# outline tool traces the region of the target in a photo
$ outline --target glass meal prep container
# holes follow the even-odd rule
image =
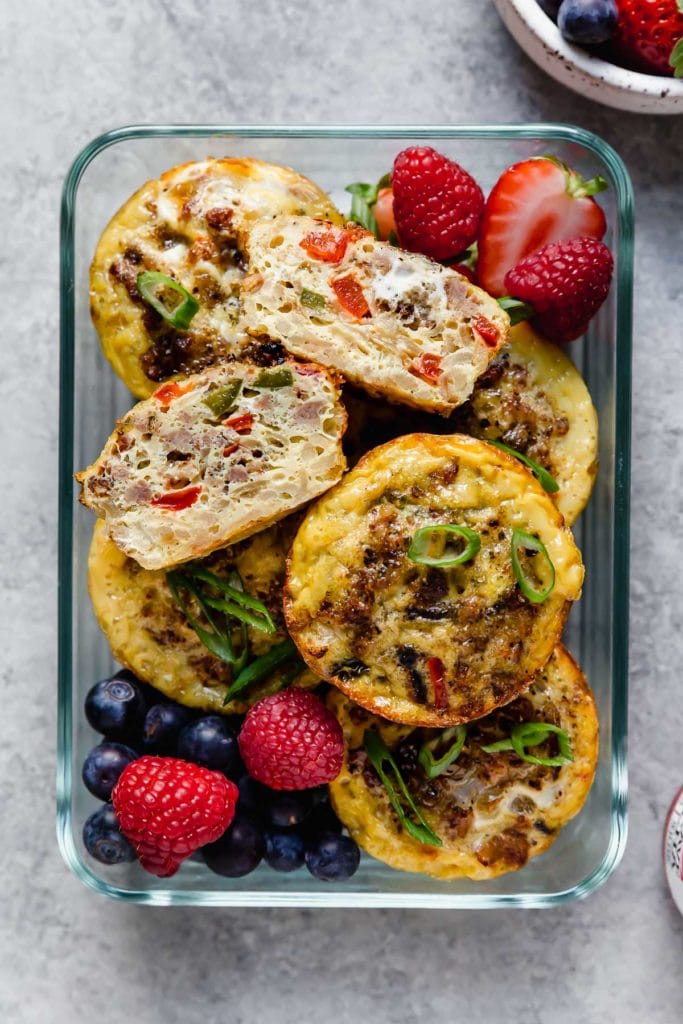
[[[627,790],[626,767],[628,616],[628,564],[633,212],[630,180],[620,157],[600,138],[574,126],[544,125],[372,128],[298,128],[207,126],[141,126],[114,130],[94,140],[76,157],[63,191],[61,243],[61,369],[59,567],[59,735],[57,794],[58,840],[63,857],[74,873],[93,889],[119,899],[153,905],[472,908],[552,906],[590,894],[611,874],[625,846]],[[357,180],[375,181],[390,168],[398,150],[415,143],[431,145],[464,165],[487,191],[505,167],[521,159],[552,152],[587,176],[605,175],[611,187],[599,197],[610,226],[605,240],[615,256],[614,286],[584,339],[566,348],[585,378],[599,416],[599,473],[592,497],[574,529],[587,568],[583,596],[571,613],[564,640],[580,662],[595,693],[600,717],[600,753],[595,782],[583,810],[561,833],[552,847],[521,870],[487,882],[445,881],[396,871],[364,854],[357,874],[347,883],[322,883],[302,869],[290,874],[277,873],[264,865],[246,877],[231,880],[214,874],[199,860],[189,860],[171,879],[157,879],[135,863],[106,867],[88,857],[81,839],[82,824],[98,804],[80,781],[81,764],[96,739],[83,714],[83,699],[91,685],[117,668],[96,621],[87,594],[87,558],[95,517],[79,504],[72,473],[94,461],[117,419],[132,403],[131,396],[105,360],[89,314],[88,269],[99,235],[114,212],[144,182],[176,164],[209,156],[251,156],[293,167],[321,185],[343,211],[350,207],[344,185]]]

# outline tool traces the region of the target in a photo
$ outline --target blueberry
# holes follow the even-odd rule
[[[294,830],[268,830],[265,836],[265,859],[271,868],[280,872],[292,872],[303,865],[305,856],[305,841],[302,835]]]
[[[91,750],[84,761],[82,772],[82,779],[88,790],[97,798],[107,802],[110,798],[114,787],[120,776],[127,765],[138,758],[138,754],[129,747],[122,744],[110,742],[103,742]]]
[[[235,733],[221,716],[207,716],[198,719],[184,727],[180,735],[178,745],[178,756],[184,759],[214,770],[219,770],[231,776],[240,772],[241,762]]]
[[[618,14],[615,0],[562,0],[559,10],[557,22],[561,33],[568,41],[583,45],[590,46],[607,42],[614,34],[617,26]]]
[[[330,805],[327,801],[315,807],[302,826],[302,830],[309,840],[312,840],[323,833],[327,832],[336,833],[341,833],[343,827]]]
[[[555,21],[556,19],[561,0],[537,0],[538,4],[551,20]]]
[[[86,697],[85,704],[85,715],[90,725],[109,739],[136,743],[139,739],[145,715],[146,705],[140,685],[132,674],[121,672],[114,676],[100,681],[91,688]]]
[[[289,827],[300,824],[309,815],[313,808],[315,798],[312,790],[302,790],[300,791],[279,791],[271,793],[267,808],[266,815],[270,823],[279,828]]]
[[[245,773],[240,778],[238,782],[239,798],[239,806],[250,811],[255,816],[263,817],[266,812],[272,792],[264,785],[258,782]]]
[[[189,723],[191,715],[188,709],[176,704],[155,704],[148,710],[144,720],[142,735],[142,746],[145,752],[159,754],[174,755],[177,751],[179,736],[182,729]]]
[[[263,830],[253,817],[242,813],[237,815],[233,823],[218,841],[203,847],[204,860],[211,870],[220,875],[233,878],[247,875],[257,867],[263,857],[265,846]]]
[[[357,870],[360,860],[360,851],[356,843],[348,836],[336,834],[332,832],[321,833],[317,840],[311,842],[306,849],[305,862],[310,873],[316,878],[323,881],[344,881],[350,878]]]
[[[83,841],[87,851],[94,858],[100,862],[109,865],[133,861],[137,858],[134,849],[121,832],[113,808],[109,805],[104,805],[86,820],[83,830]]]

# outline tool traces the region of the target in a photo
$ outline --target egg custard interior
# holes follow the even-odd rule
[[[235,353],[245,339],[238,329],[240,283],[246,270],[237,235],[261,219],[284,213],[292,215],[303,213],[341,223],[342,218],[325,193],[308,178],[288,168],[247,157],[190,162],[174,168],[142,186],[113,217],[99,241],[90,271],[90,309],[104,352],[112,366],[136,397],[146,398],[160,382],[178,374],[193,374]],[[174,280],[198,307],[188,324],[178,325],[158,312],[141,294],[139,280],[141,273],[166,275]]]
[[[295,538],[289,560],[285,596],[287,626],[308,665],[364,707],[393,721],[431,726],[454,724],[480,717],[519,694],[548,659],[560,636],[571,602],[579,597],[583,579],[582,558],[558,510],[529,471],[512,457],[486,443],[463,435],[440,436],[418,434],[402,437],[368,453],[340,484],[310,508]]]
[[[108,533],[123,552],[151,570],[195,559],[259,531],[292,513],[340,479],[346,464],[340,447],[346,420],[336,383],[321,366],[293,363],[262,370],[250,363],[233,361],[182,380],[162,385],[150,398],[137,404],[120,420],[96,462],[76,476],[82,484],[81,501],[106,521]]]
[[[591,787],[598,756],[598,724],[595,703],[584,675],[561,644],[524,694],[486,717],[463,726],[460,738],[430,730],[398,725],[376,717],[333,690],[327,701],[343,727],[346,751],[342,772],[329,786],[334,809],[358,844],[374,857],[398,869],[447,878],[489,879],[520,868],[551,845],[561,828],[580,811]],[[377,749],[376,735],[385,749],[381,766],[399,798],[399,812],[368,753]],[[458,745],[458,755],[435,776],[439,752]],[[509,736],[525,734],[531,738],[521,757],[511,746]],[[388,759],[392,758],[414,806],[408,803]],[[530,733],[529,723],[546,723],[552,731]]]
[[[246,234],[245,247],[250,273],[243,286],[243,318],[248,331],[275,338],[293,355],[319,362],[370,392],[407,405],[447,415],[470,395],[477,377],[483,372],[508,337],[509,318],[496,301],[457,272],[418,254],[405,252],[350,224],[343,228],[308,217],[280,217],[257,224]]]

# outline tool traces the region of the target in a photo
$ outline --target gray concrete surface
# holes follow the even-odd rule
[[[1,308],[2,486],[0,528],[0,632],[2,639],[0,898],[0,1020],[9,1024],[79,1024],[135,1020],[140,1024],[351,1022],[497,1021],[674,1024],[682,1017],[683,922],[668,900],[660,867],[660,835],[665,808],[683,777],[681,697],[683,520],[680,498],[683,476],[681,224],[683,217],[681,120],[624,115],[590,104],[551,82],[520,53],[486,0],[317,3],[301,0],[139,0],[134,4],[90,0],[77,4],[4,0],[0,52]],[[553,912],[437,913],[415,912],[153,911],[108,903],[80,886],[61,863],[54,839],[53,778],[55,726],[58,269],[57,232],[59,191],[68,163],[84,143],[105,128],[137,121],[443,123],[528,120],[572,121],[603,134],[624,156],[636,184],[638,205],[634,437],[630,840],[624,861],[609,883],[587,902]]]

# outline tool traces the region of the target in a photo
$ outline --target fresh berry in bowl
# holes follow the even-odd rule
[[[96,683],[89,691],[85,700],[85,716],[92,728],[109,739],[135,743],[140,737],[146,709],[145,699],[141,688],[135,677],[125,669],[119,673]]]
[[[683,3],[679,0],[617,0],[618,17],[614,40],[615,59],[646,73],[653,75],[683,77]]]
[[[346,881],[355,874],[360,862],[360,851],[355,841],[348,836],[331,832],[322,834],[307,846],[305,857],[306,866],[313,877],[322,881]]]
[[[530,58],[551,76],[584,97],[617,109],[641,113],[670,114],[683,112],[683,3],[679,0],[565,0],[560,5],[548,0],[493,0],[507,29]]]
[[[224,772],[230,776],[240,773],[240,757],[235,733],[225,719],[216,715],[211,715],[200,718],[184,727],[179,737],[177,750],[179,757],[210,769]]]
[[[207,866],[215,873],[230,878],[242,877],[252,872],[262,860],[265,850],[265,839],[262,826],[253,816],[240,812],[231,826],[220,838],[204,847],[202,853]]]
[[[562,0],[557,13],[557,23],[561,33],[567,40],[581,45],[596,46],[609,41],[615,35],[618,14],[615,0]]]
[[[92,749],[85,759],[82,770],[82,777],[84,784],[91,794],[103,801],[108,801],[111,797],[114,788],[125,768],[138,758],[138,753],[128,746],[118,743],[105,741]]]
[[[342,730],[337,720],[317,696],[305,690],[291,688],[259,700],[247,713],[239,738],[239,748],[249,774],[255,779],[274,790],[303,790],[329,782],[338,775],[342,765],[344,746]]]
[[[174,758],[144,756],[126,766],[112,793],[113,806],[122,832],[134,847],[144,869],[160,877],[169,877],[176,873],[182,862],[198,849],[222,836],[234,818],[238,794],[237,787],[221,773]]]
[[[136,857],[135,850],[121,831],[114,811],[111,805],[105,804],[87,818],[83,830],[83,840],[86,850],[94,859],[103,864],[110,865],[134,861]]]

